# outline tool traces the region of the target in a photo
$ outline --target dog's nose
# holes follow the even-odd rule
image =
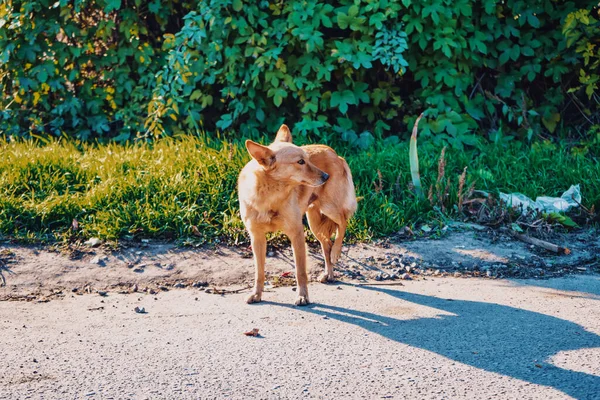
[[[323,173],[322,176],[322,178],[323,182],[327,181],[329,179],[329,175],[327,173]]]

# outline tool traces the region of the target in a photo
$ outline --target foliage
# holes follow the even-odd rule
[[[42,144],[31,141],[0,141],[0,234],[19,239],[81,239],[95,236],[109,239],[151,237],[213,243],[222,240],[241,243],[247,240],[239,215],[236,188],[237,174],[249,157],[242,143],[186,136],[177,139],[167,138],[151,143],[93,145],[61,139]],[[348,229],[351,240],[363,240],[396,232],[406,225],[428,222],[440,217],[440,211],[446,216],[456,216],[455,206],[475,187],[480,190],[524,193],[532,198],[541,195],[557,196],[572,184],[581,183],[584,206],[600,209],[600,165],[594,156],[575,155],[563,146],[542,142],[529,146],[516,142],[505,145],[488,144],[465,152],[448,147],[443,158],[443,169],[438,160],[439,149],[425,142],[419,145],[420,173],[424,188],[430,188],[430,200],[416,201],[412,188],[407,143],[388,146],[377,144],[367,151],[342,151],[352,171],[358,196],[362,198]],[[74,229],[73,219],[79,221]]]
[[[123,141],[135,136],[143,129],[148,101],[155,86],[155,74],[164,64],[164,55],[160,50],[164,33],[180,29],[179,22],[190,5],[160,1],[146,2],[138,0],[122,4],[121,0],[42,0],[30,1],[8,0],[0,3],[0,90],[2,94],[0,101],[0,131],[6,135],[27,136],[50,134],[56,136],[68,135],[82,139],[106,137]]]
[[[0,4],[0,130],[9,135],[65,134],[83,139],[91,137],[127,139],[135,135],[156,136],[216,130],[234,132],[235,136],[258,137],[273,130],[284,120],[294,125],[296,132],[327,142],[342,140],[361,148],[372,146],[375,140],[386,136],[388,145],[398,141],[398,133],[407,133],[417,114],[426,111],[420,138],[458,148],[476,144],[482,131],[493,140],[503,136],[530,139],[558,132],[588,132],[600,125],[598,86],[599,38],[598,6],[584,1],[505,0],[422,0],[339,0],[328,2],[317,0],[260,0],[255,2],[235,0],[124,2],[117,0],[6,1]]]

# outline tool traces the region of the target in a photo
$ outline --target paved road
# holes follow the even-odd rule
[[[543,281],[500,281],[448,278],[406,282],[404,286],[359,288],[343,284],[310,286],[312,306],[301,308],[291,306],[296,294],[289,288],[280,288],[264,294],[265,303],[246,306],[243,294],[221,296],[190,290],[178,290],[156,295],[85,295],[42,303],[0,302],[0,398],[7,399],[213,398],[258,399],[296,398],[527,399],[600,399],[600,277],[591,275]],[[242,333],[253,328],[259,328],[261,337],[246,337]],[[148,314],[135,314],[134,306],[146,307]]]

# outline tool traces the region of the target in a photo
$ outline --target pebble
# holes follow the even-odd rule
[[[274,257],[275,255],[276,254],[272,251],[269,251],[267,254],[268,257]]]
[[[95,264],[101,266],[107,265],[105,263],[105,262],[107,258],[103,256],[97,255],[99,256],[96,256],[90,260],[90,264]]]
[[[186,286],[187,285],[181,282],[177,282],[174,286],[176,288],[185,288]]]
[[[96,247],[102,244],[102,240],[98,238],[91,238],[85,242],[83,243],[86,245],[92,247]]]
[[[412,277],[409,275],[411,274],[405,273],[403,274],[402,274],[401,278],[404,280],[412,280]]]

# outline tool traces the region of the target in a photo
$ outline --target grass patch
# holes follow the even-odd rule
[[[95,237],[110,239],[141,237],[180,239],[192,238],[199,243],[242,242],[247,240],[238,212],[236,182],[239,171],[249,158],[243,145],[189,136],[158,141],[151,144],[119,145],[95,145],[61,140],[45,143],[0,141],[0,234],[21,240],[50,240]],[[583,205],[600,209],[600,165],[593,155],[581,155],[551,143],[539,143],[532,146],[514,143],[501,146],[486,144],[469,151],[446,150],[445,179],[442,190],[447,191],[444,206],[446,216],[457,214],[459,175],[468,167],[463,191],[473,183],[478,190],[520,192],[534,198],[539,195],[557,196],[574,183],[582,184]],[[407,143],[389,147],[377,146],[365,152],[338,148],[351,167],[360,201],[357,213],[349,225],[350,238],[364,240],[396,232],[407,224],[443,222],[444,217],[427,200],[417,201],[410,187],[411,181]],[[424,144],[419,147],[419,159],[424,192],[436,183],[440,149]],[[79,223],[76,231],[72,225],[74,218]]]

